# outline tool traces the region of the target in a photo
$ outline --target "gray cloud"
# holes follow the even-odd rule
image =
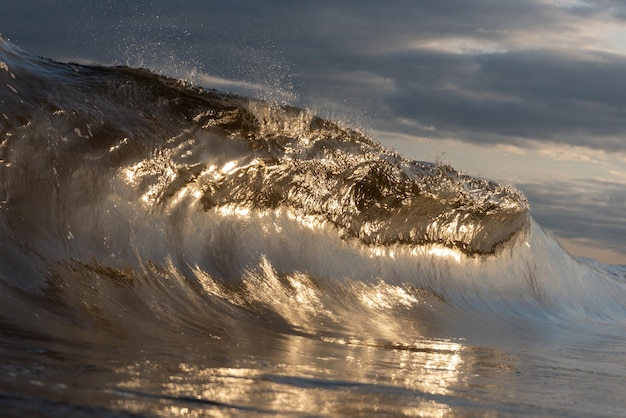
[[[560,237],[572,239],[588,239],[594,241],[597,245],[626,255],[626,224],[623,217],[626,212],[626,189],[622,183],[605,182],[589,179],[581,179],[575,182],[559,181],[540,183],[528,183],[518,185],[526,194],[532,204],[533,217],[542,225],[547,226]]]
[[[394,79],[398,90],[386,97],[385,102],[397,116],[418,120],[427,119],[447,133],[466,140],[508,142],[519,137],[547,140],[610,150],[626,150],[626,143],[620,137],[626,129],[626,97],[622,94],[626,89],[626,60],[618,56],[607,62],[573,62],[567,57],[556,57],[553,53],[531,52],[493,54],[478,56],[445,56],[434,57],[430,54],[413,54],[402,69],[412,74],[389,74],[383,69],[380,75]]]

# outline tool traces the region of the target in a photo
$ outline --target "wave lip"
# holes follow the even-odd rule
[[[232,166],[206,186],[202,201],[206,210],[219,206],[235,204],[258,209],[271,209],[286,206],[306,215],[313,215],[338,227],[344,236],[357,238],[367,245],[384,245],[401,244],[418,245],[435,243],[459,249],[468,254],[494,253],[498,246],[529,227],[529,205],[523,194],[512,188],[461,174],[449,166],[408,160],[384,148],[358,132],[346,129],[296,109],[273,109],[272,120],[287,121],[288,130],[273,129],[271,136],[264,136],[262,123],[251,130],[255,142],[261,140],[266,153],[258,153],[254,161]],[[256,120],[265,120],[259,113],[269,112],[256,105]],[[294,120],[299,120],[302,128],[294,129]]]

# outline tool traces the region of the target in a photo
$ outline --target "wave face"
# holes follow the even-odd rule
[[[64,64],[32,56],[0,37],[0,223],[2,259],[0,285],[4,374],[0,402],[17,415],[32,413],[145,414],[181,415],[195,408],[210,414],[319,414],[373,413],[371,397],[385,414],[432,415],[473,411],[571,413],[566,404],[555,405],[517,375],[522,355],[515,349],[531,335],[562,349],[549,335],[559,328],[558,342],[580,346],[569,359],[583,358],[602,323],[606,358],[619,361],[626,322],[626,272],[572,259],[530,218],[528,200],[514,188],[461,174],[449,166],[409,160],[385,148],[363,134],[298,109],[199,88],[140,69]],[[611,401],[588,404],[609,414],[621,405],[613,385],[626,375],[610,370],[606,361],[600,385]],[[586,373],[595,373],[598,365],[581,362],[577,373],[565,363],[555,366],[579,383],[567,394],[576,400],[587,387]],[[545,347],[531,360],[530,376],[542,369],[541,358],[559,359]],[[504,371],[507,385],[473,395],[468,388],[487,388]],[[511,383],[520,394],[518,403],[501,403]],[[325,393],[322,403],[310,389]]]

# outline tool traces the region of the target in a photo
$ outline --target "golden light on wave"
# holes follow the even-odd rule
[[[314,215],[306,215],[298,212],[294,210],[288,210],[288,209],[284,211],[286,215],[289,220],[294,221],[303,227],[310,230],[314,230],[323,228],[327,223],[318,216]],[[275,212],[279,215],[282,213],[280,209]]]
[[[455,262],[460,263],[461,261],[462,255],[460,251],[446,247],[433,245],[428,248],[426,252],[429,255],[441,258],[454,260]]]
[[[224,174],[230,174],[236,170],[237,168],[237,162],[235,161],[229,161],[223,165],[220,171]]]
[[[418,299],[411,295],[402,287],[390,285],[381,281],[375,286],[363,286],[359,293],[359,298],[363,304],[372,309],[391,309],[398,306],[405,307],[409,307],[419,303]]]
[[[251,210],[249,207],[236,205],[227,205],[216,208],[216,210],[220,215],[225,216],[234,216],[240,218],[249,218],[251,214]]]

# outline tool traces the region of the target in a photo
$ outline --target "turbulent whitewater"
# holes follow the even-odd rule
[[[572,259],[530,218],[528,200],[515,188],[460,173],[446,165],[408,160],[361,133],[300,109],[201,88],[142,69],[66,64],[32,56],[0,37],[0,268],[2,363],[0,402],[11,413],[115,415],[254,414],[354,414],[433,415],[487,411],[547,414],[575,413],[568,400],[578,399],[588,381],[584,380],[556,404],[532,391],[518,374],[523,355],[514,349],[530,339],[573,345],[581,375],[600,373],[606,386],[582,412],[617,413],[624,404],[613,385],[626,375],[623,365],[612,369],[609,363],[626,358],[618,343],[626,340],[626,282],[623,270]],[[517,401],[502,401],[502,388],[476,395],[469,388],[484,387],[502,370],[522,388]],[[600,370],[584,356],[593,341],[606,341]],[[547,351],[535,352],[533,373],[540,371]],[[549,338],[555,328],[561,331],[556,341]]]

